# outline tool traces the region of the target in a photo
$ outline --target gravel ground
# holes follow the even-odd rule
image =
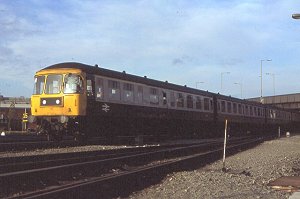
[[[67,147],[58,148],[40,149],[39,149],[24,151],[16,151],[4,152],[0,153],[0,158],[3,157],[3,158],[8,157],[15,157],[32,156],[41,155],[52,154],[67,153],[86,152],[92,151],[109,150],[117,149],[130,148],[147,147],[158,146],[156,145],[150,145],[136,146],[116,145],[118,146],[110,145],[89,145],[85,146]]]
[[[265,142],[254,148],[226,158],[226,168],[229,170],[225,173],[221,171],[222,167],[222,162],[221,160],[193,171],[178,172],[170,174],[164,178],[160,184],[156,184],[141,191],[133,193],[129,198],[131,199],[156,198],[203,198],[207,199],[212,198],[227,198],[256,199],[260,198],[275,199],[289,198],[291,193],[273,190],[271,187],[267,186],[269,182],[283,176],[299,176],[300,172],[300,135],[287,138],[283,138]]]

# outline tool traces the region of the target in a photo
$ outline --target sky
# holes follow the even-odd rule
[[[118,71],[126,71],[127,73],[182,85],[240,98],[260,97],[261,92],[261,67],[262,65],[263,96],[277,95],[296,93],[300,93],[300,20],[292,19],[291,14],[300,13],[300,2],[295,0],[196,0],[158,0],[145,1],[124,0],[120,1],[104,0],[0,0],[0,95],[15,97],[21,96],[30,97],[33,89],[33,79],[35,72],[47,66],[63,62],[78,62],[91,65],[97,64],[101,67]],[[260,61],[269,59],[273,61]]]

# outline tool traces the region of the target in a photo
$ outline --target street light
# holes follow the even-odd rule
[[[262,62],[265,61],[273,61],[270,59],[264,59],[266,60],[261,60],[261,77],[260,75],[261,79],[261,95],[260,100],[262,104],[263,101],[263,82],[262,78],[263,80],[262,75]]]
[[[200,82],[196,82],[196,90],[197,88],[198,83],[199,84],[203,84],[205,82],[202,81]]]
[[[300,14],[292,14],[292,18],[296,19],[300,19]]]
[[[223,74],[230,74],[230,72],[221,72],[221,88],[220,93],[222,93],[223,87]]]
[[[235,82],[234,84],[235,84],[240,86],[240,90],[241,100],[242,98],[242,83]]]

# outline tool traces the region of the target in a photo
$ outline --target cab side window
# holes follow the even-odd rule
[[[83,88],[83,83],[82,79],[79,75],[73,74],[66,74],[64,78],[64,93],[71,93],[69,94],[78,93],[82,93],[84,89]]]

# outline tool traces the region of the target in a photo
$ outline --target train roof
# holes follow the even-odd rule
[[[201,90],[196,89],[185,86],[178,85],[171,83],[167,81],[162,81],[151,79],[146,76],[143,77],[130,74],[127,74],[125,71],[121,72],[111,70],[100,67],[97,65],[93,66],[85,64],[74,62],[66,62],[64,63],[54,64],[43,69],[41,70],[51,69],[68,68],[79,69],[87,73],[88,74],[94,74],[122,80],[134,82],[149,85],[154,87],[158,87],[177,91],[190,93],[198,95],[202,95],[212,97],[215,95],[218,95],[218,98],[226,100],[235,101],[238,103],[245,103],[245,101],[250,104],[257,105],[263,105],[260,103],[256,102],[252,102],[232,97]]]

